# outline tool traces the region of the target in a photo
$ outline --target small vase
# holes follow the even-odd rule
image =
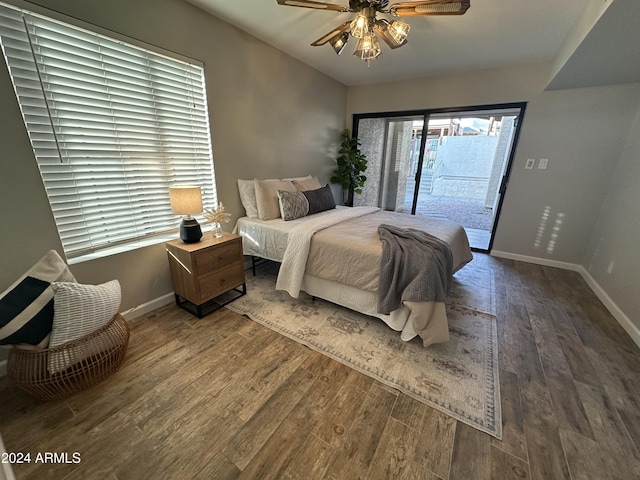
[[[213,222],[212,233],[213,238],[221,238],[223,235],[223,233],[221,225],[219,222]]]

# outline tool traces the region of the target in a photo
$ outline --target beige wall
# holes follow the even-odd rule
[[[640,83],[551,91],[544,90],[549,78],[550,64],[530,64],[378,85],[350,87],[348,95],[348,123],[352,114],[443,107],[453,107],[524,101],[528,102],[513,168],[494,242],[494,250],[556,262],[567,262],[589,268],[595,278],[629,318],[640,319],[640,308],[636,291],[639,283],[640,259],[634,244],[639,231],[640,183],[639,161],[640,153]],[[549,158],[548,170],[524,170],[526,158]],[[604,273],[611,259],[616,263],[612,275]],[[545,223],[545,210],[549,214]]]
[[[599,215],[585,260],[585,266],[596,281],[634,324],[640,331],[640,297],[638,293],[640,282],[640,250],[638,246],[638,237],[640,233],[640,110],[635,119],[621,158],[618,164],[604,203]],[[612,272],[608,273],[610,262],[614,262]]]
[[[243,212],[237,191],[236,180],[240,178],[296,176],[310,173],[327,182],[334,164],[335,149],[345,124],[346,87],[321,73],[181,0],[111,0],[103,2],[79,0],[48,0],[39,3],[60,12],[116,32],[204,62],[212,130],[212,139],[218,195],[235,219]],[[51,247],[62,253],[57,232],[19,111],[4,61],[0,61],[0,194],[2,234],[0,238],[0,291],[7,286]],[[172,291],[164,246],[158,245],[75,265],[71,269],[80,282],[97,283],[115,278],[121,282],[123,289],[123,310],[151,301]],[[231,230],[233,222],[224,228]]]

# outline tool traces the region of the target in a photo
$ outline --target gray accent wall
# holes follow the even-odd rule
[[[640,207],[640,119],[640,84],[636,83],[549,91],[545,90],[551,71],[551,63],[533,63],[523,65],[459,73],[392,83],[348,87],[348,121],[352,114],[436,108],[484,105],[513,102],[528,102],[510,179],[497,229],[493,249],[516,256],[533,258],[542,263],[579,265],[587,269],[609,297],[615,301],[626,317],[640,330],[640,305],[636,291],[639,283],[640,259],[635,243],[640,230],[638,222]],[[536,160],[534,169],[526,170],[524,166],[528,157]],[[546,170],[537,169],[541,158],[550,159]],[[616,264],[612,274],[605,273],[611,259]]]

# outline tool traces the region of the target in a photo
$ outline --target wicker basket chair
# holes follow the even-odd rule
[[[116,314],[106,325],[91,333],[61,345],[43,350],[24,350],[15,348],[10,350],[7,365],[7,377],[13,381],[24,391],[40,400],[52,400],[64,398],[95,385],[105,379],[118,370],[124,360],[130,335],[129,325],[120,314]]]

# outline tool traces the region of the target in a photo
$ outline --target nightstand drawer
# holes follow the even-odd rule
[[[198,275],[206,274],[212,271],[217,270],[237,261],[242,258],[242,252],[241,241],[230,241],[213,248],[198,252],[195,256],[195,269]]]
[[[233,288],[243,284],[245,280],[244,273],[244,267],[243,262],[238,261],[236,256],[236,262],[220,269],[210,274],[200,278],[200,292],[201,300],[206,300],[219,295]]]

